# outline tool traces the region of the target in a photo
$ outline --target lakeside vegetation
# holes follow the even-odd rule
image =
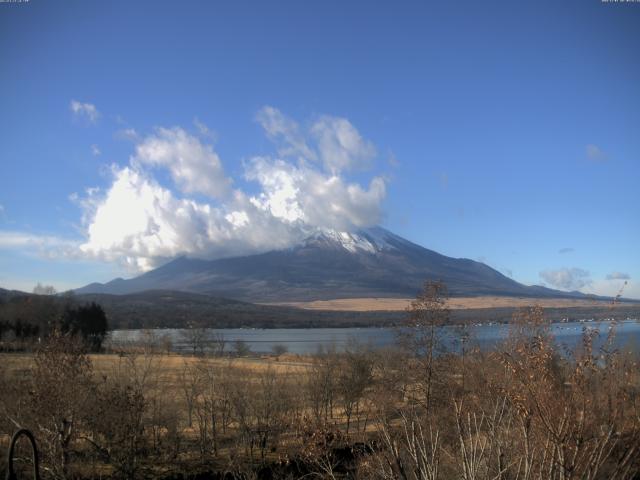
[[[29,352],[0,354],[0,445],[6,446],[11,433],[19,426],[34,431],[42,456],[43,478],[265,478],[473,479],[633,479],[640,473],[640,376],[638,353],[612,349],[615,327],[606,333],[585,328],[581,345],[571,352],[556,346],[544,310],[534,307],[520,309],[512,320],[508,339],[489,353],[477,350],[465,326],[460,326],[461,354],[447,353],[435,334],[437,327],[450,321],[442,286],[430,283],[412,305],[402,335],[394,349],[372,350],[353,341],[344,352],[326,350],[303,358],[278,350],[271,356],[255,357],[236,347],[232,356],[219,349],[206,356],[199,348],[187,356],[173,355],[151,335],[148,342],[111,353],[89,353],[93,344],[81,335],[55,329]],[[596,350],[594,343],[597,335],[605,337]]]
[[[12,338],[12,327],[17,320],[34,325],[34,337],[45,336],[50,327],[67,307],[96,303],[104,309],[110,329],[181,328],[193,327],[208,328],[290,328],[386,326],[401,325],[406,319],[406,311],[361,311],[305,310],[288,306],[263,305],[185,292],[171,291],[150,291],[127,295],[88,294],[82,295],[65,294],[61,295],[34,295],[21,292],[9,292],[0,290],[0,341]],[[585,299],[584,305],[575,306],[557,306],[545,308],[545,315],[551,321],[590,319],[600,320],[614,318],[621,320],[628,318],[640,318],[640,302],[617,302],[615,309],[601,300],[589,304]],[[508,323],[517,310],[516,306],[499,306],[488,308],[452,308],[448,320],[454,324],[477,323]],[[537,299],[530,299],[530,303],[536,303]]]

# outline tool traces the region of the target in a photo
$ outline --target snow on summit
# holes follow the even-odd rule
[[[307,239],[306,243],[324,243],[329,245],[341,247],[352,253],[356,253],[359,251],[370,253],[375,253],[384,250],[389,250],[397,248],[388,241],[391,234],[385,230],[379,227],[371,227],[373,228],[361,229],[355,232],[350,232],[338,231],[334,229],[322,229]]]

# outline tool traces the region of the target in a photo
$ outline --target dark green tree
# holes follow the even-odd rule
[[[67,306],[62,316],[60,323],[60,328],[62,332],[80,336],[92,351],[99,351],[108,329],[108,323],[106,315],[102,307],[94,302],[89,304],[77,306]]]

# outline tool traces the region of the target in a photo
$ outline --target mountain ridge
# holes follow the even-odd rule
[[[118,278],[104,284],[94,283],[75,290],[76,293],[128,294],[150,290],[174,290],[227,297],[251,302],[302,301],[357,297],[415,297],[426,280],[444,281],[452,296],[480,296],[487,295],[520,296],[536,298],[580,298],[588,296],[580,292],[565,292],[544,287],[523,285],[483,263],[466,258],[449,257],[411,242],[381,227],[372,227],[351,233],[329,230],[319,231],[308,237],[300,244],[285,250],[276,250],[258,254],[212,260],[191,259],[183,256],[132,279]]]

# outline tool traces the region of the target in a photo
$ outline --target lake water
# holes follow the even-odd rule
[[[392,328],[317,328],[297,329],[207,329],[211,335],[222,334],[226,342],[225,351],[233,351],[233,342],[240,340],[245,342],[254,353],[270,353],[275,345],[284,345],[290,353],[309,354],[317,352],[319,347],[329,348],[334,345],[337,350],[342,350],[353,341],[376,348],[392,346],[396,342],[397,330]],[[552,331],[558,344],[571,348],[575,347],[581,340],[583,329],[597,329],[600,333],[600,343],[607,337],[611,324],[607,321],[553,323]],[[473,343],[486,350],[505,339],[508,333],[508,325],[504,324],[475,326],[471,328]],[[640,321],[633,319],[617,322],[615,342],[616,348],[629,348],[640,351]],[[158,329],[152,331],[157,338],[167,335],[171,340],[173,351],[188,351],[190,347],[182,329]],[[111,333],[111,341],[115,344],[135,343],[141,341],[145,334],[143,330],[116,330]],[[450,348],[455,350],[459,344],[459,330],[453,327],[441,328],[441,334]]]

